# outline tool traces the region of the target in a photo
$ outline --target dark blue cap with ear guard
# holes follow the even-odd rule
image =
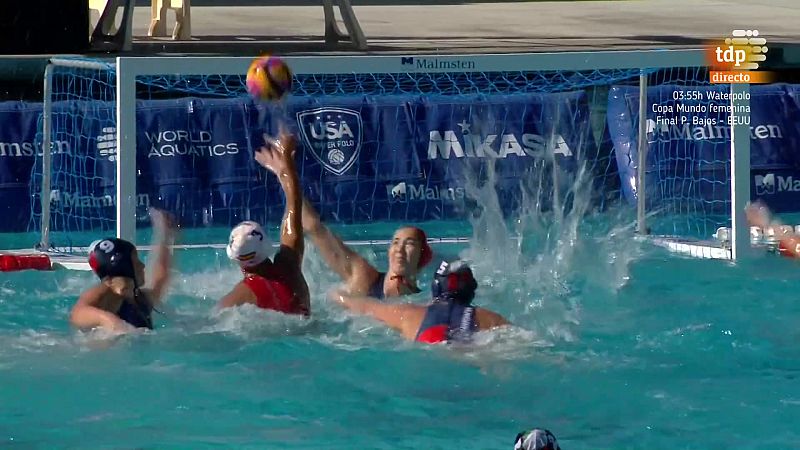
[[[89,252],[89,265],[95,273],[100,279],[107,277],[115,277],[119,276],[133,279],[135,282],[135,271],[132,258],[133,252],[137,249],[134,245],[128,241],[116,238],[105,238],[94,243]]]
[[[474,298],[477,287],[477,283],[470,268],[466,262],[460,260],[450,263],[446,261],[442,261],[434,276],[431,287],[432,291],[432,295],[435,299],[452,300],[464,305],[469,305]]]

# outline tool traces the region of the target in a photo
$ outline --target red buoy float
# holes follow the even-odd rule
[[[0,254],[0,272],[6,272],[26,270],[52,270],[52,263],[48,255],[44,254]]]

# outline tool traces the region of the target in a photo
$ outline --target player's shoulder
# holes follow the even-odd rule
[[[103,300],[107,297],[111,290],[105,284],[101,283],[96,283],[85,290],[81,293],[78,299],[78,303],[95,303],[99,302]]]
[[[110,289],[106,284],[102,283],[95,283],[84,291],[83,294],[95,295],[99,294],[103,294],[108,293]]]
[[[508,320],[500,314],[485,308],[476,307],[476,317],[479,328],[484,329],[489,329],[509,324]]]
[[[289,246],[285,245],[281,245],[278,251],[277,251],[273,260],[273,263],[279,266],[283,266],[289,264],[299,264],[301,260],[299,253],[293,248]]]

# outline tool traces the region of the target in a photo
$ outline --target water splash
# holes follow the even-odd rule
[[[562,169],[552,155],[548,158],[537,161],[519,181],[520,203],[514,212],[502,211],[499,193],[505,181],[498,179],[495,160],[487,160],[484,180],[480,181],[474,171],[464,170],[466,196],[476,203],[474,214],[470,220],[473,230],[471,244],[460,256],[472,261],[485,298],[500,311],[508,314],[511,320],[525,327],[537,330],[553,339],[571,341],[576,339],[575,327],[580,324],[582,303],[587,293],[599,289],[613,295],[624,286],[629,277],[629,265],[640,255],[639,246],[633,239],[632,222],[625,223],[627,211],[622,209],[601,214],[594,210],[593,176],[585,161],[579,163],[573,175]]]

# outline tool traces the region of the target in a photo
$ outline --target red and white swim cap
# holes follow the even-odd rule
[[[263,262],[269,258],[272,250],[271,242],[261,226],[257,223],[252,221],[244,221],[238,225],[231,231],[228,246],[227,244],[226,251],[229,258],[238,262],[241,267],[245,268],[254,266]]]

